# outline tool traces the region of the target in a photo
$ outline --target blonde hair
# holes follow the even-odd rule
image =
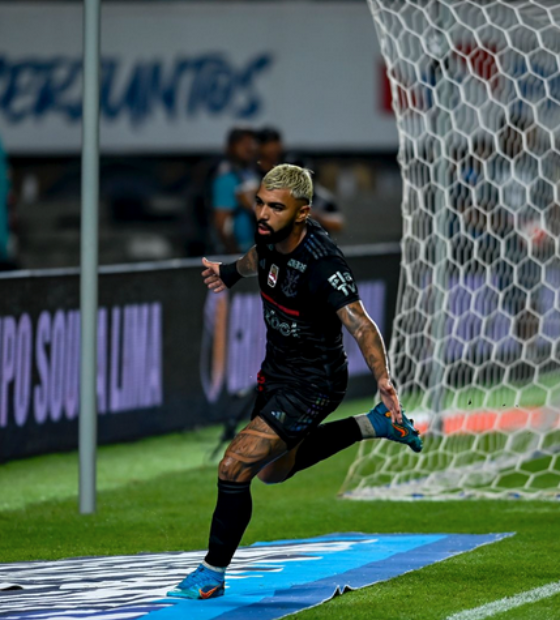
[[[262,183],[267,190],[282,189],[289,189],[292,196],[298,200],[304,200],[311,205],[313,194],[313,184],[311,176],[312,171],[292,164],[280,164],[271,169],[264,177]]]

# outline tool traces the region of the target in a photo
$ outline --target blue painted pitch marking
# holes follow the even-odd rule
[[[271,566],[271,562],[255,563],[250,572],[242,573],[238,577],[226,579],[227,587],[225,597],[202,602],[198,601],[180,601],[176,607],[152,613],[154,620],[177,618],[179,614],[196,612],[196,620],[211,620],[229,612],[250,606],[264,599],[273,599],[277,592],[284,591],[295,586],[314,587],[314,582],[359,568],[373,561],[377,562],[390,557],[396,553],[403,553],[443,538],[437,535],[395,537],[389,540],[375,536],[367,537],[363,535],[349,535],[332,536],[324,540],[334,547],[331,552],[325,544],[324,552],[301,549],[307,557],[290,562],[288,558],[281,558],[273,564],[284,567],[281,572],[261,572],[257,569]],[[295,553],[304,546],[316,544],[322,539],[278,541],[280,545],[285,544],[287,553]],[[258,543],[254,546],[265,547],[275,545],[275,543]],[[335,591],[331,590],[329,599]]]
[[[175,606],[151,613],[152,620],[178,620],[181,616],[201,620],[273,620],[328,600],[338,591],[342,591],[346,587],[353,589],[359,588],[394,577],[499,539],[503,535],[394,535],[334,534],[320,538],[279,541],[272,543],[256,543],[253,547],[281,546],[286,544],[287,553],[294,552],[306,545],[312,545],[325,541],[325,553],[309,550],[305,559],[299,558],[291,563],[288,558],[277,562],[284,567],[281,572],[259,572],[259,567],[271,567],[270,563],[254,563],[252,572],[239,574],[239,578],[226,578],[228,586],[224,597],[203,601],[179,600]]]

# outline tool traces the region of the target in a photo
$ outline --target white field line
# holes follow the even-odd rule
[[[482,620],[503,612],[529,603],[533,603],[552,596],[560,592],[560,581],[558,581],[511,597],[507,597],[479,607],[462,611],[448,617],[447,620]]]

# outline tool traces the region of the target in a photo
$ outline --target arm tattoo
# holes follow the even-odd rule
[[[239,274],[244,277],[252,277],[257,275],[258,261],[257,251],[254,245],[243,257],[238,260],[236,264]]]
[[[377,381],[383,378],[389,378],[389,365],[386,351],[382,336],[377,326],[365,311],[362,302],[358,301],[346,306],[337,311],[338,316],[358,344],[367,364]]]

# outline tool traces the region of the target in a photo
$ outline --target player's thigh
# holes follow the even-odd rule
[[[251,480],[265,466],[286,454],[288,448],[285,442],[263,418],[257,416],[241,431],[235,437],[227,448],[219,467],[219,477],[224,480],[243,482]]]

